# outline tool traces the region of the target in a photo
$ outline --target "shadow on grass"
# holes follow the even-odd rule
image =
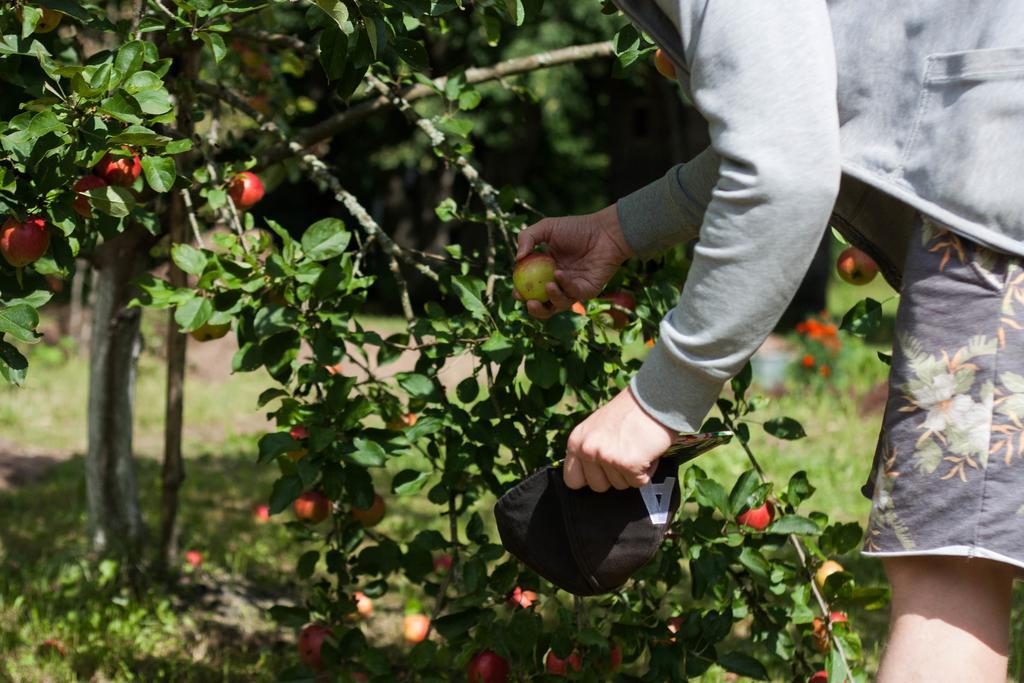
[[[204,557],[200,569],[183,566],[179,584],[171,589],[154,581],[139,596],[123,588],[117,563],[98,560],[89,553],[83,462],[81,456],[54,465],[39,482],[0,493],[0,650],[4,652],[0,681],[111,679],[214,681],[268,680],[291,657],[290,632],[267,620],[266,610],[277,601],[293,602],[298,590],[292,578],[295,560],[302,551],[280,521],[260,523],[253,514],[254,506],[264,501],[274,476],[274,468],[258,466],[251,452],[189,458],[180,509],[181,550],[198,550]],[[153,459],[137,459],[142,512],[152,536],[158,524],[160,464]],[[67,657],[40,654],[38,645],[54,637],[66,647]]]

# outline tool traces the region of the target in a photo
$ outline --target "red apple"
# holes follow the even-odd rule
[[[302,441],[308,438],[309,434],[307,428],[303,425],[299,424],[294,426],[290,429],[289,434],[293,440],[298,441]]]
[[[851,246],[845,249],[838,257],[836,267],[841,278],[848,283],[855,285],[865,285],[874,279],[878,272],[877,263],[869,256],[859,249]]]
[[[318,524],[327,518],[331,511],[332,506],[330,501],[324,494],[317,491],[308,491],[301,494],[296,500],[293,505],[294,513],[297,519],[312,524]]]
[[[258,523],[264,523],[270,521],[269,506],[265,504],[261,504],[254,507],[253,514]]]
[[[246,211],[260,201],[265,194],[263,183],[256,174],[247,171],[236,174],[231,180],[228,186],[228,194],[239,211]]]
[[[65,645],[60,640],[51,638],[44,641],[37,647],[38,651],[41,655],[54,654],[58,655],[61,657],[66,657],[67,653]]]
[[[353,507],[352,512],[352,516],[360,522],[364,527],[373,527],[380,523],[385,515],[386,508],[384,500],[379,494],[375,494],[374,500],[370,507],[365,509]]]
[[[558,657],[552,649],[547,654],[545,661],[545,668],[548,674],[559,676],[566,676],[570,671],[574,673],[579,672],[582,668],[582,660],[579,652],[574,650],[564,659]]]
[[[675,66],[662,49],[658,48],[655,52],[654,59],[654,64],[657,70],[661,75],[670,80],[677,80],[677,75]]]
[[[187,563],[194,568],[199,568],[203,562],[203,556],[199,551],[191,550],[186,552],[184,556]]]
[[[828,629],[821,618],[815,617],[812,622],[813,635],[816,649],[825,654],[830,648],[830,635]],[[841,612],[831,612],[829,618],[830,624],[842,623],[848,621],[846,614]]]
[[[587,312],[585,307],[583,303],[579,301],[576,302],[571,305],[571,311],[577,314],[582,316],[586,316]]]
[[[435,572],[443,575],[448,573],[451,569],[453,562],[452,556],[448,554],[441,554],[434,557],[433,564]]]
[[[230,323],[216,324],[206,323],[191,332],[191,336],[199,342],[205,342],[222,338],[230,331],[231,327]]]
[[[21,222],[12,217],[8,218],[0,229],[0,253],[8,263],[16,268],[20,268],[36,261],[45,253],[49,245],[50,238],[45,219],[38,216],[33,216]]]
[[[73,191],[77,194],[72,204],[74,211],[84,218],[92,218],[92,209],[89,197],[82,193],[94,189],[108,185],[103,179],[95,175],[88,175],[79,179],[73,186]]]
[[[404,617],[403,626],[403,636],[406,641],[413,644],[421,642],[426,638],[430,625],[430,619],[427,615],[421,614],[409,614]]]
[[[529,590],[524,590],[517,586],[505,601],[511,607],[529,608],[537,601],[538,597],[536,593]]]
[[[410,412],[391,420],[386,424],[386,428],[391,431],[401,431],[408,427],[415,425],[418,420],[418,414]]]
[[[555,260],[548,254],[536,252],[524,257],[515,264],[513,271],[513,282],[516,289],[524,300],[535,300],[543,303],[549,300],[546,288],[547,283],[555,282],[554,273],[556,269]]]
[[[736,517],[736,522],[742,526],[746,526],[757,531],[763,531],[773,521],[774,515],[774,510],[770,503],[766,501],[764,504],[756,508],[752,508],[741,514]]]
[[[42,10],[43,14],[37,23],[33,33],[44,34],[54,31],[60,24],[62,20],[62,13],[46,8],[36,8]],[[23,10],[19,7],[16,12],[20,23],[23,17]]]
[[[474,655],[467,665],[467,675],[469,683],[505,683],[509,680],[510,668],[508,662],[498,654],[490,650],[484,650]]]
[[[620,644],[615,639],[610,639],[609,642],[610,651],[606,669],[607,673],[616,673],[621,666],[623,656],[623,652]]]
[[[317,671],[323,670],[324,666],[321,656],[321,651],[324,640],[331,635],[331,629],[324,624],[314,623],[303,628],[298,639],[299,658],[304,664]]]
[[[612,292],[599,297],[601,300],[631,311],[635,311],[636,305],[636,301],[632,294],[625,292]],[[612,321],[612,326],[616,329],[623,329],[629,322],[630,316],[624,312],[614,308],[607,312]]]
[[[355,599],[357,613],[364,617],[368,617],[372,615],[373,611],[373,603],[371,599],[360,591],[356,591],[353,595],[354,601]]]
[[[808,679],[808,683],[828,683],[828,675],[826,671],[822,670],[815,673]]]
[[[127,187],[132,185],[142,172],[141,159],[129,149],[124,148],[130,152],[130,156],[115,155],[108,152],[93,169],[95,174],[104,180],[107,184]]]

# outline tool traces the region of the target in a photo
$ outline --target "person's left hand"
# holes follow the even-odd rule
[[[626,388],[607,404],[599,409],[575,428],[569,437],[563,475],[566,486],[576,490],[586,486],[597,492],[605,492],[611,487],[618,489],[642,486],[649,482],[656,467],[658,458],[668,449],[676,433],[647,414],[636,400],[630,388]]]

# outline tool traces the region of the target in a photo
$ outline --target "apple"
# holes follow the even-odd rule
[[[498,654],[490,650],[484,650],[474,655],[467,665],[467,675],[469,683],[505,683],[509,679],[510,669],[508,662]]]
[[[261,504],[254,507],[253,514],[258,523],[267,523],[270,519],[269,506],[265,504]]]
[[[415,425],[418,420],[418,414],[410,412],[391,420],[386,424],[386,428],[391,431],[401,431],[408,427]]]
[[[424,640],[428,633],[430,625],[430,618],[423,614],[409,614],[404,617],[403,626],[403,636],[406,642],[415,644]]]
[[[132,156],[116,155],[108,152],[93,169],[95,174],[101,178],[109,185],[128,187],[132,185],[142,172],[142,166],[139,156],[131,152],[130,148],[125,148]]]
[[[228,187],[228,194],[239,211],[246,211],[256,204],[263,198],[265,193],[263,183],[256,174],[246,171],[236,174],[230,181]]]
[[[773,521],[774,515],[774,510],[770,503],[766,501],[764,504],[756,508],[752,508],[741,514],[736,517],[737,523],[743,526],[746,526],[757,531],[763,531]]]
[[[434,570],[439,574],[445,575],[450,571],[454,560],[450,554],[441,554],[434,557],[433,562]]]
[[[505,601],[511,607],[529,608],[539,599],[535,592],[528,590],[524,590],[517,586]]]
[[[872,281],[876,276],[879,270],[876,261],[858,248],[852,246],[845,249],[838,257],[836,266],[841,279],[853,285],[864,285]]]
[[[808,679],[808,683],[828,683],[828,675],[826,671],[822,670],[815,673]]]
[[[323,493],[316,491],[308,491],[301,494],[295,501],[293,505],[294,514],[298,520],[313,524],[318,524],[327,518],[331,511],[332,506],[330,501]]]
[[[60,24],[62,20],[62,16],[60,12],[55,11],[48,8],[37,8],[42,10],[42,16],[37,23],[33,33],[44,34],[54,31]],[[20,22],[23,16],[22,8],[18,7],[17,15]]]
[[[654,59],[654,66],[661,75],[670,80],[677,80],[677,75],[675,66],[662,49],[658,48],[655,52]]]
[[[539,301],[543,303],[549,300],[546,285],[555,281],[554,273],[556,269],[555,260],[548,254],[536,252],[528,255],[518,261],[515,265],[513,271],[513,282],[516,289],[523,299]]]
[[[813,634],[816,649],[823,653],[829,652],[830,644],[830,637],[828,629],[821,618],[815,617],[812,622]],[[848,621],[847,614],[840,612],[831,612],[829,618],[830,624],[842,623]]]
[[[108,185],[103,179],[95,175],[88,175],[79,179],[73,186],[73,191],[77,194],[72,204],[74,211],[84,218],[92,218],[92,208],[89,197],[82,193],[94,189]]]
[[[602,296],[598,299],[634,312],[637,304],[632,294],[625,292],[613,292]],[[630,315],[620,310],[613,308],[607,313],[611,318],[613,328],[618,329],[624,328],[629,322]]]
[[[352,595],[356,603],[356,612],[363,617],[368,617],[372,615],[373,611],[373,603],[371,599],[363,593],[359,591],[357,591]]]
[[[303,425],[299,424],[294,426],[290,429],[289,434],[293,440],[298,441],[302,441],[308,438],[309,434],[307,428]]]
[[[11,266],[19,268],[34,262],[40,258],[48,249],[50,238],[45,219],[39,216],[28,217],[23,223],[13,217],[9,217],[0,229],[0,253]]]
[[[379,494],[375,494],[373,502],[369,508],[364,509],[353,507],[351,515],[365,527],[373,527],[380,523],[385,514],[386,508],[384,500]]]
[[[189,550],[184,555],[186,562],[194,568],[199,568],[203,562],[203,556],[199,551],[193,550]]]
[[[564,659],[558,657],[552,649],[547,654],[545,661],[545,668],[547,673],[556,676],[566,676],[571,670],[573,673],[578,672],[582,669],[582,659],[578,651],[573,651]]]
[[[317,671],[324,669],[324,664],[321,658],[321,651],[324,640],[331,635],[331,629],[324,624],[314,623],[306,626],[302,629],[298,641],[299,658],[304,664]]]
[[[196,340],[200,342],[205,342],[222,338],[230,331],[231,327],[230,323],[217,324],[205,323],[191,332],[191,336]]]
[[[833,574],[844,571],[843,566],[834,560],[827,560],[819,568],[813,577],[820,591],[824,588],[827,578]]]
[[[623,652],[620,644],[614,639],[609,639],[609,646],[610,650],[606,669],[607,673],[614,673],[618,671],[621,666],[623,656]]]
[[[67,653],[65,645],[60,640],[51,638],[44,641],[37,648],[41,655],[54,654],[58,655],[61,657],[66,657]]]
[[[331,366],[324,366],[329,375],[333,376],[342,374],[343,370],[342,363],[340,362],[336,364]]]

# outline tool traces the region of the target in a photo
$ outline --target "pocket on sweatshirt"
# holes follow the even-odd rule
[[[903,155],[902,176],[923,198],[976,223],[1000,226],[1011,234],[1024,235],[1024,193],[1021,189],[1024,178],[1024,46],[930,55],[927,59],[924,80],[912,131]]]

